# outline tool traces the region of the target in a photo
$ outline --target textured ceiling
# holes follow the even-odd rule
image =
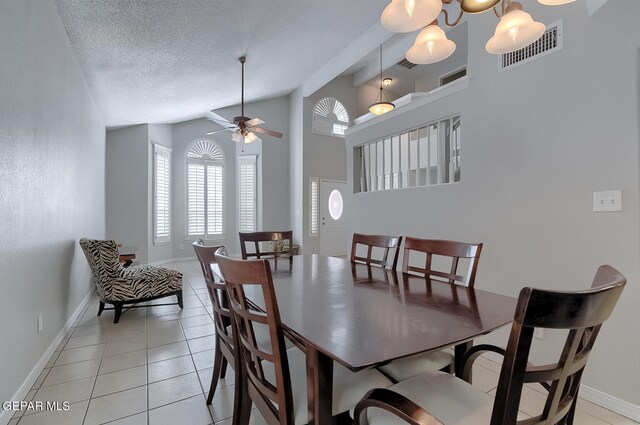
[[[56,0],[62,20],[100,110],[108,127],[142,123],[170,123],[201,116],[205,111],[238,104],[240,99],[240,66],[237,57],[247,54],[245,96],[247,101],[288,94],[365,30],[377,21],[388,0],[253,0]]]

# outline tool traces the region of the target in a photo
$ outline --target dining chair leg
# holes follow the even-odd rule
[[[209,393],[206,404],[209,405],[211,404],[214,396],[219,378],[221,373],[222,365],[224,359],[222,353],[220,349],[220,341],[216,341],[216,345],[214,355],[214,364],[211,383]]]
[[[232,425],[248,425],[250,420],[251,413],[252,401],[248,392],[247,377],[241,365],[237,365],[235,372],[236,374],[236,381],[234,387],[234,409],[232,421]]]
[[[220,379],[225,379],[228,363],[228,362],[224,356],[223,356],[220,374]]]

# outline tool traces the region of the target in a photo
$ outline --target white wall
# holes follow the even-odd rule
[[[150,186],[149,178],[150,174],[148,157],[149,151],[148,124],[139,125],[107,131],[106,142],[106,237],[124,245],[137,247],[136,261],[144,264],[149,262],[149,229],[150,215],[148,205],[148,201]]]
[[[104,188],[105,128],[53,3],[42,1],[5,2],[0,2],[0,168],[0,287],[0,308],[5,325],[0,328],[0,400],[10,400],[81,302],[93,290],[88,265],[77,242],[82,237],[103,238],[105,233],[105,192]],[[43,313],[44,325],[41,333],[36,333],[36,316]]]
[[[484,44],[492,34],[497,19],[488,13],[469,18],[469,63],[470,87],[436,102],[403,114],[398,110],[374,124],[347,134],[348,166],[352,170],[353,146],[454,113],[461,113],[462,123],[461,184],[350,195],[347,201],[351,231],[485,242],[475,287],[514,296],[525,286],[565,289],[587,288],[599,264],[611,263],[630,280],[613,316],[604,326],[586,370],[582,383],[640,406],[640,333],[635,325],[640,302],[639,171],[638,49],[640,42],[637,19],[640,15],[640,2],[609,2],[589,18],[582,2],[554,8],[527,2],[526,9],[545,24],[564,19],[564,50],[503,73],[497,73],[497,58],[484,52]],[[622,189],[624,213],[593,213],[593,191]],[[547,362],[560,340],[549,334],[533,352],[533,362]],[[502,345],[506,344],[506,331],[488,338]]]
[[[303,113],[304,105],[304,100],[302,88],[301,86],[289,95],[289,113],[290,111],[289,126],[290,150],[289,154],[290,162],[289,166],[290,182],[289,186],[290,196],[290,218],[294,241],[297,244],[302,245],[305,233],[308,235],[308,229],[304,228],[303,213],[303,198],[305,191],[305,187],[309,184],[305,180],[303,172],[303,151],[304,117]]]
[[[263,127],[284,133],[282,140],[265,136],[262,143],[254,143],[243,146],[232,141],[230,133],[222,132],[209,136],[205,134],[218,128],[213,122],[203,119],[192,120],[172,125],[173,145],[173,237],[174,257],[193,257],[192,239],[186,237],[186,184],[185,171],[187,147],[196,139],[206,137],[218,143],[224,151],[225,157],[225,232],[224,239],[209,242],[224,245],[232,253],[239,252],[238,237],[237,188],[237,155],[258,154],[258,173],[263,175],[259,180],[258,194],[259,198],[259,222],[264,230],[290,230],[289,209],[289,138],[288,134],[289,104],[287,97],[281,97],[245,104],[245,114],[254,117],[259,117],[266,121]],[[239,106],[214,111],[218,114],[230,120],[241,113]]]

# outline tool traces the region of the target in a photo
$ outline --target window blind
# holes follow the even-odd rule
[[[153,144],[154,158],[154,243],[163,243],[170,242],[171,238],[171,150],[162,146]]]
[[[239,158],[239,229],[243,232],[252,232],[257,230],[256,217],[257,219],[257,202],[256,195],[257,191],[256,184],[256,156],[253,155],[249,156],[243,156]]]
[[[310,216],[309,235],[312,237],[317,237],[319,234],[319,178],[310,178]]]

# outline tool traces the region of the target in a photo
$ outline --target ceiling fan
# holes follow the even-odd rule
[[[242,56],[238,59],[242,67],[242,86],[241,109],[241,115],[234,118],[232,123],[212,112],[209,112],[206,118],[223,127],[222,129],[206,133],[208,136],[219,132],[228,131],[232,132],[232,140],[236,142],[241,142],[246,144],[262,140],[254,133],[259,133],[278,138],[282,138],[284,134],[258,126],[266,123],[261,118],[249,118],[244,115],[244,65],[246,61],[246,56]]]

